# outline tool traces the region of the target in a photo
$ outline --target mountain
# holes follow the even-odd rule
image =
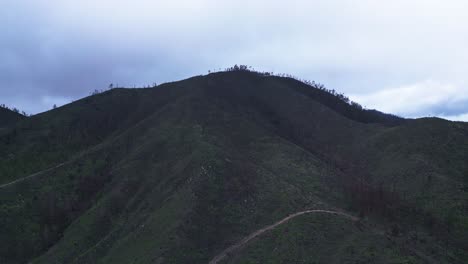
[[[0,105],[0,130],[15,123],[24,118],[24,116],[7,108],[1,107]]]
[[[433,118],[405,119],[372,110],[365,110],[338,94],[298,80],[243,70],[234,70],[195,77],[146,89],[113,89],[31,117],[0,133],[0,263],[306,263],[466,263],[468,257],[468,124]]]

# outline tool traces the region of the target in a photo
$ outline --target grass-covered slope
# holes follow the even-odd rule
[[[341,210],[361,218],[358,223],[328,215],[306,215],[298,217],[259,237],[223,260],[227,263],[283,263],[288,262],[325,263],[462,263],[466,259],[467,225],[467,124],[430,119],[406,120],[382,114],[377,119],[356,108],[351,115],[342,103],[295,80],[240,71],[201,76],[148,89],[115,89],[30,118],[20,123],[0,137],[0,245],[0,263],[191,263],[206,263],[226,248],[255,231],[298,211],[309,209]]]
[[[0,183],[5,183],[28,174],[52,167],[59,163],[64,162],[98,144],[113,134],[124,131],[156,111],[181,93],[181,89],[176,87],[172,89],[164,89],[162,85],[159,89],[117,89],[82,99],[71,104],[28,118],[27,122],[22,122],[2,135],[0,139],[0,155],[7,158],[0,159]]]

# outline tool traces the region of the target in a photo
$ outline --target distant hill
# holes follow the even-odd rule
[[[8,126],[11,125],[24,118],[24,116],[11,110],[6,108],[0,107],[0,129]]]
[[[224,256],[219,263],[466,263],[468,253],[468,123],[447,121],[435,118],[405,119],[373,110],[366,110],[341,95],[312,83],[238,68],[164,84],[148,89],[113,89],[28,118],[0,135],[0,263],[208,263],[237,243],[246,242]],[[301,214],[249,240],[244,239],[293,214],[311,209],[338,212]]]

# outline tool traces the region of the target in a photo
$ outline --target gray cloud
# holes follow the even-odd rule
[[[464,89],[452,84],[446,84],[430,80],[398,87],[387,88],[364,94],[354,94],[350,95],[351,99],[360,102],[367,107],[378,108],[384,111],[406,116],[411,117],[436,116],[447,117],[460,115],[460,113],[468,113],[468,92]]]
[[[86,95],[92,90],[104,88],[111,82],[126,86],[141,85],[174,80],[239,63],[251,65],[258,69],[292,74],[321,82],[333,89],[344,92],[365,105],[405,116],[437,115],[446,117],[461,116],[468,111],[466,107],[468,51],[465,47],[468,42],[468,19],[465,15],[468,5],[465,1],[401,0],[388,2],[340,0],[324,1],[227,1],[145,1],[141,0],[133,1],[44,1],[7,0],[0,3],[0,101],[34,113],[49,109],[53,103],[61,104]],[[382,97],[389,93],[399,98],[391,107]]]

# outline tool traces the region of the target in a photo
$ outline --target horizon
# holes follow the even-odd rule
[[[110,83],[107,87],[100,89],[95,89],[84,96],[73,100],[69,102],[65,102],[60,105],[54,104],[48,109],[43,110],[45,111],[34,113],[28,113],[21,109],[14,106],[10,106],[2,103],[0,107],[8,109],[27,117],[41,114],[73,103],[88,97],[93,96],[116,89],[153,89],[165,84],[176,82],[181,82],[196,77],[203,77],[218,73],[224,73],[233,71],[232,69],[236,66],[243,66],[247,67],[245,71],[261,74],[266,73],[268,77],[291,78],[307,85],[312,89],[320,89],[316,85],[321,86],[321,89],[335,96],[341,95],[348,99],[348,104],[357,103],[364,110],[374,110],[388,115],[392,115],[400,118],[409,119],[432,118],[440,118],[449,121],[464,122],[468,122],[468,120],[460,119],[449,119],[445,117],[433,116],[406,117],[400,115],[382,111],[375,108],[370,108],[364,105],[343,93],[337,90],[329,89],[321,83],[313,80],[302,79],[298,76],[291,75],[286,73],[281,73],[264,71],[260,71],[251,66],[240,64],[236,64],[231,67],[223,69],[219,68],[217,69],[209,70],[205,73],[182,78],[183,79],[174,80],[161,83],[155,83],[138,86],[122,86],[117,83]]]

